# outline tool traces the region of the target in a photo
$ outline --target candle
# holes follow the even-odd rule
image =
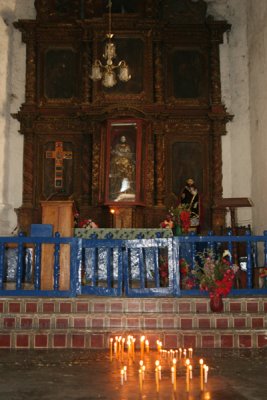
[[[124,378],[126,382],[127,380],[127,366],[124,366],[123,371],[124,369]]]
[[[171,369],[171,379],[173,385],[174,383],[174,366],[172,366]]]
[[[176,365],[177,361],[176,358],[173,358],[172,363],[173,361],[173,371],[176,378]]]
[[[110,360],[112,360],[113,354],[113,338],[110,338]]]
[[[187,350],[185,349],[184,348],[183,355],[184,353],[184,358],[186,358],[187,354]]]
[[[158,366],[156,366],[155,371],[156,386],[156,391],[159,392],[159,377]]]
[[[149,350],[149,342],[147,339],[145,342],[146,351],[148,354]]]
[[[140,358],[143,359],[144,357],[144,346],[145,336],[141,336],[140,341],[140,351],[141,353]]]
[[[144,364],[142,367],[142,377],[143,381],[145,377],[145,370],[146,368]]]
[[[201,359],[199,360],[200,368],[200,388],[202,392],[204,388],[203,373],[203,363],[204,363],[203,359]]]
[[[189,356],[188,354],[189,358],[191,358],[193,357],[193,350],[194,349],[190,348],[188,350]]]
[[[158,368],[159,380],[161,380],[161,365],[159,365]]]
[[[183,358],[182,357],[182,348],[179,348],[179,359]]]
[[[192,365],[189,365],[189,371],[190,379],[192,379],[193,378]]]
[[[142,374],[142,369],[139,369],[139,386],[141,392],[142,390],[143,381]]]
[[[189,378],[189,364],[187,364],[186,369],[186,391],[189,392],[189,381],[190,383]]]
[[[121,385],[123,385],[124,379],[124,369],[121,369],[120,373],[121,377]]]
[[[208,378],[208,374],[209,368],[207,365],[204,365],[204,383],[207,383]]]

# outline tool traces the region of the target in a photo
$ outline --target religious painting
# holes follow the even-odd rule
[[[125,203],[137,203],[140,199],[140,184],[141,148],[141,131],[139,122],[124,120],[126,121],[109,121],[107,135],[107,163],[106,186],[106,203],[114,203],[118,204]]]
[[[52,141],[44,144],[44,149],[43,186],[43,191],[42,189],[43,196],[46,200],[51,198],[52,196],[61,195],[65,195],[70,196],[73,191],[73,184],[72,179],[73,171],[73,147],[72,143],[60,141]]]
[[[172,53],[171,58],[171,68],[172,84],[169,89],[170,91],[170,95],[177,99],[194,99],[206,96],[205,95],[205,88],[206,72],[205,68],[203,55],[199,51],[193,50],[177,50]]]
[[[44,66],[44,95],[49,99],[70,99],[77,96],[77,54],[71,49],[50,49],[45,53]]]

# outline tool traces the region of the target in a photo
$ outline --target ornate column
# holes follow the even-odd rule
[[[91,48],[89,44],[88,32],[87,31],[85,27],[83,29],[82,45],[83,43],[82,50],[82,66],[83,76],[82,83],[83,81],[82,88],[82,100],[83,104],[88,105],[91,100],[91,84],[89,78],[90,71],[89,70],[89,60],[91,57]]]
[[[156,41],[154,45],[154,61],[155,65],[154,66],[155,70],[154,79],[154,91],[155,101],[162,104],[164,100],[163,85],[163,76],[162,55],[162,47],[160,42]]]
[[[163,207],[164,205],[165,191],[165,138],[164,133],[163,133],[161,124],[159,124],[161,128],[156,128],[154,132],[155,142],[155,157],[156,187],[156,205],[159,206]]]

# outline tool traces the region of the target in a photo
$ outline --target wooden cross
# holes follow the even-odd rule
[[[51,150],[46,151],[46,158],[51,158],[55,159],[55,165],[54,184],[55,188],[63,188],[63,163],[64,159],[72,159],[72,151],[63,151],[63,142],[55,142],[55,150],[53,151],[49,151]]]

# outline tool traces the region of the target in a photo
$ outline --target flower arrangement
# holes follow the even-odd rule
[[[178,206],[174,208],[175,207],[170,208],[169,212],[166,218],[160,225],[162,228],[166,228],[175,229],[180,233],[188,233],[190,226],[190,211],[186,205],[180,204]]]
[[[180,285],[181,289],[185,289],[189,290],[195,287],[196,285],[196,278],[190,266],[187,261],[183,258],[182,257],[179,261],[180,281]]]
[[[232,288],[235,276],[239,266],[233,265],[232,266],[228,258],[230,255],[229,251],[225,251],[222,256],[217,256],[211,251],[207,251],[209,252],[200,253],[199,256],[201,266],[197,261],[194,272],[199,282],[199,287],[201,290],[208,291],[211,298],[217,296],[227,296]]]
[[[91,219],[85,219],[81,220],[80,217],[80,215],[78,211],[77,210],[74,214],[74,226],[77,228],[98,228],[98,225]]]
[[[85,219],[78,222],[78,227],[81,228],[98,228],[98,225],[91,219]]]
[[[159,267],[160,285],[161,287],[165,287],[168,286],[168,279],[169,275],[168,266],[168,260],[167,255],[163,254],[162,253],[159,257]]]

